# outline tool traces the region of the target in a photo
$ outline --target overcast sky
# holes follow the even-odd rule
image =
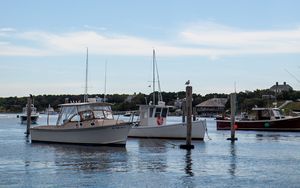
[[[300,89],[300,51],[300,1],[283,0],[211,0],[207,1],[197,0],[158,0],[146,1],[134,0],[112,1],[90,0],[53,0],[38,1],[28,0],[24,1],[4,0],[0,2],[0,87],[0,97],[48,94],[80,94],[84,93],[86,48],[89,47],[89,93],[104,93],[105,63],[107,61],[107,93],[124,93],[131,94],[135,92],[150,93],[152,89],[148,87],[151,83],[152,77],[152,49],[155,49],[162,91],[171,92],[185,90],[185,80],[190,80],[194,92],[200,94],[215,93],[229,93],[233,91],[235,82],[237,91],[264,89],[271,87],[276,82],[282,83],[287,82],[296,90]]]

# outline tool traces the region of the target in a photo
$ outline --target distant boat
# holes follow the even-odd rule
[[[59,113],[56,125],[48,125],[32,127],[30,130],[31,138],[31,142],[46,142],[61,143],[80,144],[103,145],[110,145],[125,146],[128,134],[129,131],[132,125],[131,123],[113,119],[111,107],[108,103],[101,103],[97,102],[93,103],[89,102],[83,103],[69,103],[60,105],[61,109],[60,113]]]
[[[185,122],[173,124],[166,124],[167,119],[169,111],[169,106],[166,106],[162,99],[160,91],[159,76],[158,79],[158,86],[159,90],[158,97],[158,102],[159,103],[155,104],[155,70],[158,74],[157,68],[155,68],[156,63],[155,58],[155,52],[153,49],[153,101],[146,105],[140,105],[139,110],[139,119],[140,119],[139,123],[133,126],[129,133],[129,137],[153,138],[180,139],[185,139],[187,134],[187,127]],[[206,127],[206,121],[199,120],[192,122],[192,138],[194,139],[203,140],[204,138]]]
[[[128,117],[132,115],[132,112],[129,111],[125,112],[126,113],[122,116]]]
[[[37,111],[36,106],[35,108],[33,104],[31,104],[31,122],[32,124],[36,124],[39,117],[39,113]],[[27,114],[28,106],[27,104],[24,108],[23,106],[22,114],[19,115],[21,123],[24,124],[28,123],[27,122]]]
[[[50,103],[49,106],[42,112],[41,113],[41,114],[52,115],[57,115],[57,112],[53,109],[54,108],[50,106]]]
[[[255,117],[242,118],[235,120],[235,129],[238,130],[242,130],[263,131],[300,131],[300,116],[292,117],[284,117],[278,108],[254,108],[251,110],[255,113]],[[217,118],[216,122],[217,124],[217,130],[230,130],[231,126],[230,121],[230,119],[221,118]]]

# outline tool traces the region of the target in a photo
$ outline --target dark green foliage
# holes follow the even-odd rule
[[[275,96],[275,93],[268,90],[257,90],[253,91],[238,92],[237,96],[237,112],[248,111],[254,107],[264,107],[271,106],[275,99],[267,98],[262,98],[263,95],[271,96],[271,95]],[[139,93],[134,95],[122,94],[110,94],[106,95],[107,102],[113,104],[113,110],[118,111],[137,110],[139,104],[146,104],[153,100],[152,99],[153,94],[146,95],[146,94]],[[59,104],[63,104],[67,98],[71,101],[83,101],[83,95],[39,95],[34,97],[34,104],[40,112],[45,109],[49,104],[57,111]],[[0,98],[0,112],[21,112],[23,107],[27,104],[27,97],[8,97],[6,98]],[[172,106],[177,98],[181,99],[185,98],[185,91],[181,91],[179,92],[162,92],[162,96],[167,105]],[[199,94],[193,94],[193,106],[214,97],[221,98],[229,98],[229,94],[223,94],[214,93],[203,96]],[[300,98],[300,91],[290,91],[288,92],[283,92],[277,95],[277,101],[291,100],[295,101]],[[95,97],[97,96],[103,98],[105,94],[93,94],[88,97]],[[230,101],[229,99],[225,106],[225,110],[230,109]],[[156,97],[157,102],[157,93],[155,93]]]

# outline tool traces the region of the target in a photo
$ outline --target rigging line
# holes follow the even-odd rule
[[[85,82],[85,91],[84,98],[84,102],[87,102],[88,98],[88,93],[87,95],[88,91],[87,92],[88,88],[88,46],[87,48],[86,63],[86,73],[85,77],[86,75]]]
[[[163,101],[161,91],[160,81],[159,76],[158,67],[157,62],[155,57],[155,59],[156,69],[158,86],[158,91],[159,91],[158,95],[158,99],[159,101]]]
[[[289,75],[290,73],[290,77],[291,75],[299,84],[300,82],[300,80],[294,75],[286,69],[284,69]]]
[[[103,102],[105,102],[106,93],[106,89],[107,75],[107,59],[105,62],[105,77],[104,81],[105,79],[104,88],[104,93]]]

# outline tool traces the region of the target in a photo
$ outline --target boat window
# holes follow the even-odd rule
[[[275,109],[272,111],[275,118],[280,118],[284,116],[282,115],[280,110]]]
[[[113,119],[113,116],[112,111],[108,111],[102,110],[99,111],[98,109],[97,111],[93,111],[94,113],[94,117],[97,119]]]
[[[104,116],[103,111],[94,111],[94,115],[96,119],[104,119]]]
[[[155,117],[160,117],[161,115],[161,110],[163,109],[159,108],[156,108]]]
[[[163,108],[162,113],[163,114],[160,116],[165,117],[167,116],[168,108]]]
[[[75,122],[81,121],[80,120],[80,116],[77,114],[73,116],[70,120],[70,121]]]
[[[83,111],[85,112],[81,112],[81,117],[82,121],[86,120],[90,120],[94,118],[93,112],[91,111]]]
[[[153,117],[153,108],[150,108],[150,110],[149,114],[150,112],[149,117]]]
[[[269,120],[270,118],[270,114],[268,110],[261,110],[263,111],[258,111],[258,120]]]

